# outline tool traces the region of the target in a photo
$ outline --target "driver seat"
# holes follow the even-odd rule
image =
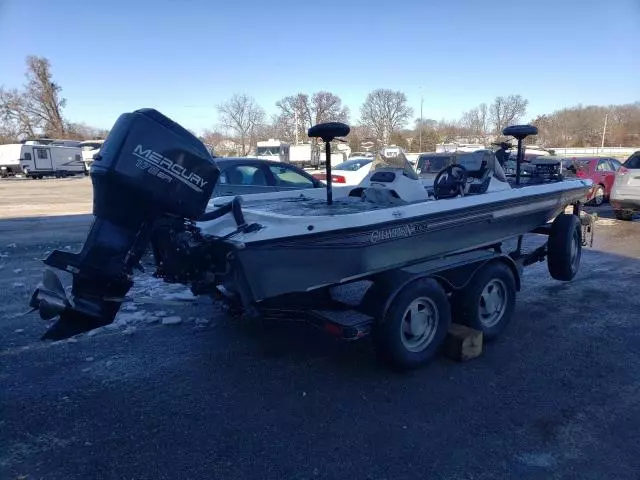
[[[461,155],[458,164],[466,169],[468,176],[471,180],[466,186],[464,194],[479,194],[486,193],[490,183],[493,172],[494,160],[490,157],[494,155],[492,151],[487,149],[483,149]]]

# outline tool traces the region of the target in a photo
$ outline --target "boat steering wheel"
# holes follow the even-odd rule
[[[433,194],[436,199],[447,198],[452,198],[464,194],[465,189],[468,177],[468,172],[464,166],[456,164],[452,164],[440,171],[435,178],[433,186]]]

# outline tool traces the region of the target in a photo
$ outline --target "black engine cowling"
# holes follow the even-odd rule
[[[43,338],[61,339],[111,323],[118,311],[124,297],[132,285],[131,274],[149,244],[149,236],[154,223],[162,218],[198,219],[204,212],[220,173],[206,147],[190,132],[154,109],[142,109],[121,115],[117,120],[95,159],[90,172],[93,186],[93,211],[95,218],[82,250],[78,254],[55,250],[44,260],[46,265],[72,273],[73,277],[71,299],[67,299],[59,281],[51,272],[45,275],[43,283],[33,294],[30,304],[32,308],[39,310],[42,318],[49,319],[59,315],[59,319],[47,332]]]

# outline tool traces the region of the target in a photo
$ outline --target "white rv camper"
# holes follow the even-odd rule
[[[82,152],[80,146],[67,146],[48,144],[41,144],[30,141],[23,144],[14,144],[0,145],[0,177],[6,177],[20,175],[33,178],[42,178],[46,176],[61,177],[78,174],[88,174],[82,159]]]
[[[104,142],[104,140],[88,140],[80,143],[80,147],[82,151],[82,160],[85,166],[87,171],[89,171],[94,159],[94,156],[98,153]]]
[[[293,164],[301,168],[310,167],[315,167],[319,166],[318,151],[311,143],[304,143],[302,144],[292,144],[289,148],[289,161]]]
[[[276,139],[271,139],[264,141],[258,141],[256,148],[256,158],[275,161],[289,162],[289,144]]]

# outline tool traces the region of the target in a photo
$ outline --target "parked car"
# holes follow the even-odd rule
[[[633,219],[634,214],[640,210],[640,151],[637,151],[628,158],[617,171],[611,193],[610,199],[616,218],[629,221]]]
[[[324,184],[305,171],[291,164],[268,160],[244,157],[217,157],[213,160],[221,171],[220,177],[214,189],[212,197],[261,193],[312,188],[325,188]]]
[[[348,186],[357,185],[364,179],[371,169],[373,158],[369,157],[351,157],[346,161],[332,167],[332,183]],[[318,172],[313,174],[315,178],[322,181],[326,181],[326,173],[322,172]]]
[[[604,157],[575,157],[571,158],[564,158],[562,166],[563,171],[581,178],[592,179],[593,186],[587,197],[587,202],[597,206],[601,205],[604,201],[610,198],[612,188],[617,172],[621,166],[621,162],[614,158]]]

